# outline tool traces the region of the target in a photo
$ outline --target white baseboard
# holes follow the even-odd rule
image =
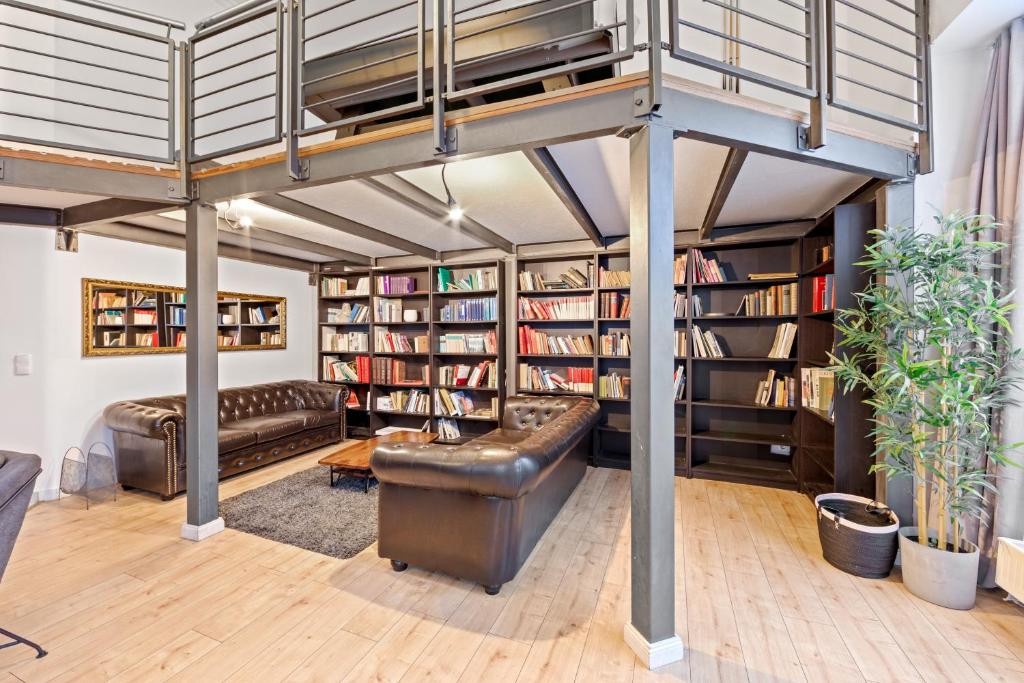
[[[638,658],[650,669],[654,669],[680,661],[685,657],[685,649],[679,636],[675,635],[669,638],[651,644],[631,623],[627,623],[624,628],[624,640]]]
[[[202,525],[192,525],[185,522],[181,528],[181,536],[183,539],[199,542],[225,530],[225,526],[223,518],[219,517],[212,521]]]

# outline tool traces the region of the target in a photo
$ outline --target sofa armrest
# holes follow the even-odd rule
[[[184,425],[184,416],[173,410],[153,406],[131,401],[121,401],[108,406],[103,413],[104,420],[107,426],[114,431],[131,433],[140,436],[158,439],[164,439],[166,434],[165,427],[168,423],[174,423],[182,432]]]
[[[343,412],[345,403],[349,393],[348,387],[342,385],[310,381],[303,383],[300,391],[306,409],[332,410],[338,412]]]

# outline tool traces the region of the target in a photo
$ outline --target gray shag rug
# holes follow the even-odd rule
[[[317,466],[220,502],[221,514],[227,527],[330,556],[345,559],[353,557],[376,541],[378,494],[376,481],[372,482],[368,493],[364,493],[364,481],[344,476],[331,488],[327,466]]]

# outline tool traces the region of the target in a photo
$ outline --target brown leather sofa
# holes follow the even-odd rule
[[[490,595],[498,593],[502,584],[513,578],[585,473],[592,429],[598,421],[599,407],[592,399],[515,396],[508,399],[500,428],[462,445],[384,443],[376,447],[371,457],[371,467],[380,484],[378,554],[390,560],[395,571],[403,571],[409,564],[480,583]]]
[[[219,477],[223,478],[342,440],[345,433],[345,401],[348,391],[346,387],[303,380],[296,380],[220,390],[219,395]],[[186,398],[182,395],[119,402],[108,406],[103,413],[106,425],[113,430],[120,482],[125,486],[158,493],[166,500],[185,490],[185,438]]]

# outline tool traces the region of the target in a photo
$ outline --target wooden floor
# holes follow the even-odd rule
[[[946,611],[911,597],[896,578],[884,581],[857,580],[821,561],[810,501],[795,493],[677,478],[677,629],[687,646],[687,660],[654,673],[638,665],[620,635],[629,610],[628,473],[591,469],[516,579],[493,598],[471,584],[414,569],[395,574],[371,547],[352,560],[341,561],[229,530],[198,545],[178,539],[185,501],[164,502],[134,493],[86,512],[76,500],[43,504],[31,510],[0,592],[0,625],[42,642],[51,655],[35,661],[25,647],[0,650],[0,681],[501,681],[945,681],[1024,681],[1024,612],[986,592],[973,612]],[[313,453],[224,483],[225,497],[313,465],[321,453]]]

